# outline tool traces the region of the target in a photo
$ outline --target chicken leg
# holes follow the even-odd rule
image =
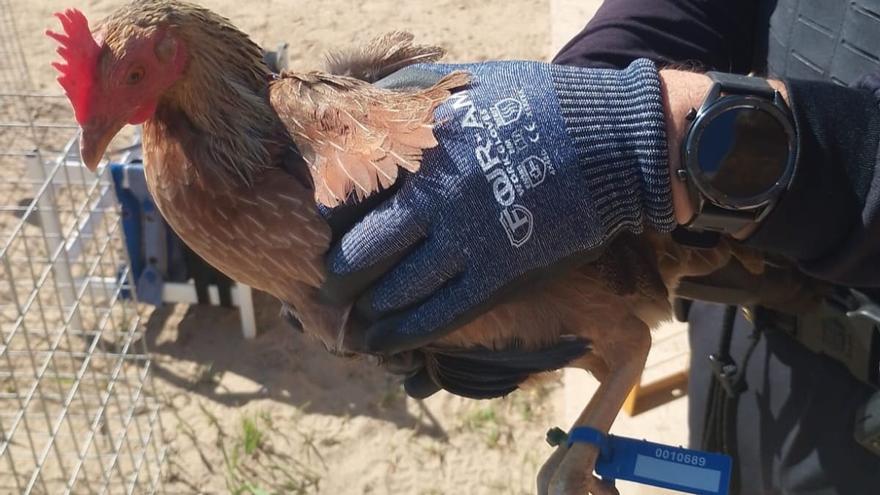
[[[607,434],[627,396],[640,377],[646,361],[651,342],[650,330],[646,324],[633,316],[625,317],[615,328],[609,328],[608,333],[618,337],[594,342],[594,352],[589,358],[571,365],[592,372],[601,382],[599,387],[571,428],[589,426]],[[569,448],[561,444],[540,470],[538,477],[538,493],[542,495],[571,495],[578,494],[609,495],[618,493],[615,489],[603,482],[592,473],[599,453],[595,445],[576,443]]]
[[[583,329],[580,333],[589,337],[593,346],[591,353],[569,365],[592,373],[601,382],[599,387],[572,427],[592,427],[606,434],[630,392],[640,379],[651,344],[650,328],[669,316],[665,289],[675,287],[682,276],[697,276],[710,273],[734,256],[754,271],[761,271],[759,263],[750,263],[749,252],[725,243],[712,250],[695,250],[682,247],[661,236],[648,235],[643,239],[656,257],[654,270],[663,282],[640,274],[651,273],[649,255],[634,242],[618,242],[610,253],[591,267],[599,277],[590,277],[600,285],[594,289],[594,295],[616,293],[619,297],[602,301],[603,322],[608,326],[598,333],[590,311],[576,323]],[[616,489],[601,481],[593,472],[599,452],[595,445],[578,443],[569,447],[561,444],[540,470],[537,481],[539,494],[544,495],[609,495],[618,493]],[[627,267],[635,269],[628,275],[637,279],[635,294],[627,294],[627,290],[619,290],[614,282],[627,279]],[[627,250],[635,254],[622,257]]]

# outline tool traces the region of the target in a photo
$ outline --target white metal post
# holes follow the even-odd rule
[[[238,283],[235,287],[235,293],[237,300],[237,304],[240,314],[242,330],[245,339],[254,339],[257,333],[256,324],[255,313],[253,305],[252,290],[250,286]]]
[[[65,307],[71,310],[69,321],[69,330],[75,333],[83,332],[83,325],[77,304],[76,290],[62,231],[61,222],[59,218],[54,185],[53,181],[49,181],[46,172],[39,154],[35,152],[26,156],[28,174],[34,185],[37,204],[36,204],[47,249],[47,256],[50,260],[55,252],[61,250],[57,259],[53,264],[53,269],[58,287],[60,300]],[[45,187],[43,194],[39,191],[41,187]]]

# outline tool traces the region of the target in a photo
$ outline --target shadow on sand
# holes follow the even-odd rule
[[[258,325],[258,338],[246,341],[242,336],[237,310],[206,306],[166,306],[155,309],[146,321],[146,342],[154,357],[153,373],[155,378],[164,381],[188,394],[196,394],[228,406],[242,406],[253,400],[269,399],[315,413],[339,416],[369,416],[437,438],[447,439],[447,434],[427,408],[419,400],[417,414],[407,410],[400,379],[363,360],[341,358],[329,354],[319,342],[294,329],[278,316],[279,303],[268,295],[255,293],[254,301]]]

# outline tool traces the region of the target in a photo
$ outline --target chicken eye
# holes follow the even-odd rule
[[[143,68],[136,68],[129,72],[126,79],[127,84],[132,85],[139,83],[145,76],[145,72]]]

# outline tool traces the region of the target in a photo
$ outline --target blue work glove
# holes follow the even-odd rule
[[[658,73],[652,62],[641,58],[624,70],[590,69],[517,61],[456,65],[417,65],[390,76],[393,86],[424,86],[424,81],[460,69],[472,74],[473,82],[437,109],[435,134],[441,145],[424,153],[421,171],[405,178],[391,197],[367,214],[338,241],[328,257],[329,277],[322,291],[328,299],[346,303],[361,295],[358,308],[367,325],[364,351],[391,354],[425,345],[481,313],[517,282],[566,260],[590,261],[615,234],[625,231],[640,233],[646,226],[666,233],[675,227],[671,202],[664,117]]]

